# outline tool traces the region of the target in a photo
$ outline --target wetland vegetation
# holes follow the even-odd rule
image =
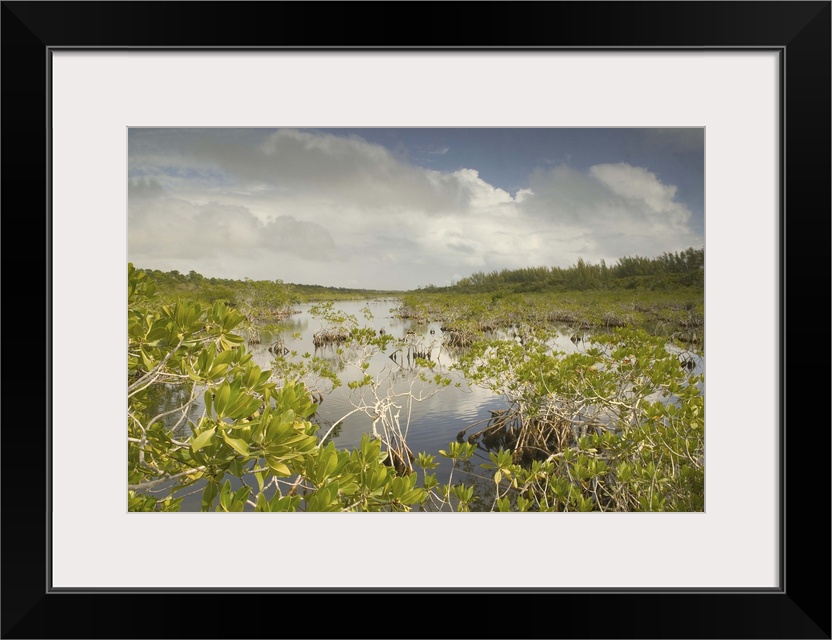
[[[703,511],[704,503],[704,249],[691,249],[654,258],[623,257],[613,265],[578,262],[571,268],[533,268],[473,274],[448,287],[428,286],[405,292],[336,289],[271,281],[234,281],[128,267],[128,505],[133,511]]]

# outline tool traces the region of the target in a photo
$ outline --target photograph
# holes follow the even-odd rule
[[[521,512],[705,511],[705,251],[705,128],[135,128],[128,131],[128,505],[130,511]]]
[[[376,635],[363,616],[318,615],[319,607],[398,602],[406,622],[383,635],[425,635],[413,609],[435,601],[448,637],[830,638],[828,471],[829,434],[807,394],[805,331],[806,288],[829,291],[831,2],[576,2],[388,5],[289,3],[51,3],[2,1],[4,197],[7,247],[2,508],[0,638],[263,637]],[[291,631],[275,617],[300,614]]]

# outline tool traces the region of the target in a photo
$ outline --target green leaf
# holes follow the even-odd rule
[[[145,349],[143,346],[139,349],[142,362],[146,370],[146,371],[150,371],[155,366],[153,362],[146,353]]]
[[[261,402],[258,398],[241,395],[233,405],[227,409],[227,417],[237,420],[253,415],[260,406]]]
[[[248,370],[246,374],[246,378],[245,382],[247,388],[252,388],[259,382],[260,378],[261,371],[260,367],[256,365],[252,365]]]
[[[225,380],[220,386],[215,396],[215,407],[218,416],[223,416],[226,409],[231,395],[231,387]]]
[[[226,443],[233,449],[238,453],[244,456],[250,456],[249,452],[248,445],[244,440],[230,437],[223,431],[221,431],[222,436]]]
[[[200,382],[202,379],[194,369],[189,366],[190,365],[185,364],[185,368],[189,377],[195,382]]]
[[[217,427],[213,427],[205,431],[193,438],[191,446],[192,451],[197,452],[209,444],[213,439]]]
[[[316,480],[319,484],[326,478],[332,475],[337,467],[338,463],[338,457],[334,447],[331,442],[325,451],[322,452],[316,468]]]
[[[252,488],[246,485],[237,490],[234,494],[235,501],[239,501],[245,503]]]
[[[287,476],[291,475],[291,471],[287,465],[276,458],[270,456],[266,456],[266,463],[272,470],[276,475],[283,476]]]
[[[264,494],[261,491],[257,496],[256,502],[255,511],[262,512],[267,512],[271,511],[270,505]]]
[[[218,492],[218,487],[216,482],[212,480],[209,480],[205,487],[202,497],[202,511],[209,511],[212,503]]]
[[[226,482],[224,483],[220,492],[220,505],[225,511],[229,511],[231,504],[231,489],[230,480],[226,480]]]
[[[210,390],[206,390],[204,394],[204,399],[206,410],[206,415],[210,415],[212,410],[213,394]]]
[[[213,366],[222,365],[227,365],[231,363],[235,352],[228,350],[227,351],[223,351],[217,354],[213,361]]]
[[[210,345],[208,349],[203,349],[200,353],[197,359],[197,366],[200,372],[204,373],[208,365],[208,360],[211,356],[209,353],[209,349],[214,346]]]

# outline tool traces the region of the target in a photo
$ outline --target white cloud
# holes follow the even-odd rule
[[[651,171],[623,163],[594,165],[586,173],[561,165],[548,171],[538,171],[531,179],[533,194],[525,194],[519,203],[523,211],[536,221],[537,228],[561,237],[570,236],[569,246],[563,248],[561,256],[581,257],[592,262],[602,259],[613,261],[623,256],[636,254],[648,257],[703,244],[703,238],[690,229],[692,214],[683,204],[675,201],[676,186],[663,184]]]
[[[402,289],[430,283],[446,283],[475,271],[530,266],[570,266],[579,256],[592,262],[636,254],[648,256],[704,244],[702,238],[689,230],[691,211],[675,200],[676,190],[647,169],[624,164],[598,164],[583,172],[564,165],[535,171],[515,196],[483,179],[475,165],[444,172],[409,164],[382,147],[359,138],[298,130],[279,130],[255,142],[212,130],[196,130],[189,135],[179,135],[173,148],[166,147],[164,135],[131,147],[131,174],[142,177],[129,183],[129,257],[138,267],[192,269],[209,276],[272,279],[337,286],[356,281],[373,288]]]
[[[591,167],[590,174],[602,182],[614,193],[639,205],[644,202],[656,214],[676,215],[681,221],[687,221],[691,214],[681,205],[673,200],[677,190],[675,186],[662,184],[654,174],[642,168],[634,167],[624,163],[616,164],[602,164]]]
[[[300,259],[304,262],[333,263],[338,260],[338,247],[326,229],[315,222],[298,220],[291,216],[279,216],[268,222],[262,222],[245,207],[214,203],[196,204],[177,198],[164,196],[153,198],[145,198],[130,202],[128,217],[128,256],[136,265],[159,269],[169,264],[207,265],[202,272],[198,266],[187,267],[208,275],[223,277],[216,269],[232,267],[235,277],[246,277],[245,268],[252,268],[252,262],[260,262],[254,268],[262,279],[274,279],[280,277],[267,271],[269,267],[279,269],[281,264]]]
[[[203,159],[213,160],[231,178],[244,184],[255,182],[289,190],[296,196],[324,197],[361,206],[368,215],[402,208],[404,202],[429,214],[462,205],[466,196],[455,181],[432,179],[424,169],[400,161],[382,146],[369,143],[359,138],[296,130],[279,130],[269,136],[257,147],[224,143],[208,134],[193,142],[192,151]]]
[[[474,209],[504,204],[511,203],[515,200],[503,189],[496,188],[481,179],[477,170],[473,169],[463,168],[453,173],[453,176],[458,180],[460,185],[469,193],[469,203]]]

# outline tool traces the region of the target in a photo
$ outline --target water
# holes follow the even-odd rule
[[[317,349],[313,344],[313,336],[324,324],[310,313],[311,305],[300,305],[297,313],[285,322],[282,331],[273,337],[299,356],[308,353],[324,358],[336,369],[342,384],[332,390],[328,381],[321,381],[323,401],[313,419],[324,427],[341,422],[333,441],[340,449],[357,447],[363,434],[372,431],[372,419],[357,407],[376,401],[370,390],[352,390],[347,387],[349,382],[361,380],[366,373],[378,381],[379,397],[385,396],[387,391],[400,394],[410,391],[417,397],[431,396],[421,402],[408,403],[403,396],[396,403],[400,408],[400,422],[407,431],[407,441],[414,452],[424,451],[434,453],[448,445],[465,426],[478,419],[489,415],[488,410],[499,405],[499,400],[486,390],[468,386],[464,379],[450,368],[456,359],[442,344],[442,332],[439,322],[419,325],[412,321],[395,318],[393,312],[399,301],[392,299],[337,302],[336,309],[357,318],[362,326],[367,326],[396,338],[396,342],[370,356],[367,371],[349,363],[340,368],[339,363],[344,360],[354,360],[356,355],[347,349],[339,356],[336,352],[342,345],[326,345]],[[268,350],[270,345],[265,341],[249,348],[256,363],[264,368],[270,368],[274,357]],[[437,373],[452,379],[452,385],[442,389],[418,381],[418,373],[424,373],[431,377]],[[409,349],[430,353],[434,367],[432,371],[417,365],[407,357]],[[373,315],[368,322],[362,312],[367,307]]]
[[[366,370],[357,365],[359,355],[336,344],[315,348],[313,336],[327,324],[312,313],[313,304],[298,305],[297,312],[268,332],[259,332],[260,343],[247,346],[254,360],[262,369],[272,369],[275,357],[269,348],[289,351],[288,359],[298,361],[305,354],[322,358],[337,372],[342,384],[332,389],[330,381],[310,379],[308,383],[320,395],[321,402],[312,420],[319,425],[318,436],[328,434],[339,449],[351,449],[358,446],[363,435],[373,431],[372,418],[362,409],[392,394],[401,394],[394,402],[401,428],[411,451],[431,453],[441,465],[433,471],[440,483],[447,482],[452,462],[438,454],[464,430],[477,423],[483,423],[469,434],[483,427],[494,410],[506,408],[505,400],[486,389],[470,385],[452,368],[456,361],[454,350],[445,346],[440,322],[419,324],[414,320],[397,318],[395,313],[400,301],[391,298],[333,303],[333,310],[356,318],[360,326],[367,326],[397,339],[383,350],[373,350],[368,359],[369,366]],[[489,487],[491,482],[478,482],[485,474],[478,464],[488,460],[488,455],[479,449],[471,460],[454,473],[454,479]],[[551,347],[567,354],[585,349],[585,342],[570,340],[571,332],[557,334],[551,341]],[[200,511],[202,482],[184,493],[182,511]],[[451,379],[451,385],[441,388],[419,382],[418,373],[439,373]],[[376,397],[369,389],[350,389],[347,383],[362,379],[366,373],[378,381]],[[432,371],[418,365],[407,355],[414,350],[429,354],[434,366]],[[692,373],[701,373],[704,365],[700,357],[689,354],[695,364]],[[494,333],[493,337],[512,339],[511,329]],[[248,475],[245,480],[252,488],[252,497],[257,491],[254,479]],[[416,398],[425,397],[423,401],[408,401],[407,392]],[[231,477],[235,489],[240,486],[239,480]],[[185,427],[182,437],[187,438],[191,432]],[[201,414],[203,407],[197,406],[194,415]]]
[[[386,298],[367,301],[347,301],[335,303],[334,309],[356,318],[361,326],[384,332],[397,340],[382,351],[374,350],[368,361],[370,366],[365,370],[349,362],[357,355],[346,349],[339,355],[336,351],[344,346],[337,344],[315,348],[313,335],[326,324],[311,313],[312,304],[299,305],[296,312],[272,331],[259,333],[260,343],[247,346],[255,363],[264,369],[272,369],[275,357],[269,348],[289,350],[287,358],[298,362],[306,354],[324,359],[336,372],[341,384],[334,389],[329,381],[311,379],[308,384],[321,395],[322,400],[312,421],[320,425],[318,436],[329,434],[334,444],[342,450],[358,447],[363,435],[373,431],[372,418],[362,409],[392,394],[398,394],[390,410],[398,413],[399,424],[413,453],[432,453],[440,466],[433,471],[440,482],[446,482],[451,471],[451,462],[438,454],[464,429],[474,423],[491,417],[490,410],[504,407],[503,400],[486,389],[469,386],[463,377],[451,368],[455,360],[453,353],[443,346],[443,333],[439,323],[419,324],[410,320],[396,318],[394,312],[399,300]],[[202,482],[183,493],[182,511],[200,511]],[[377,397],[368,389],[350,389],[347,383],[362,379],[366,372],[379,382]],[[430,379],[436,372],[452,380],[451,384],[442,388],[419,381],[419,373],[426,373]],[[432,370],[420,366],[407,356],[415,350],[429,354],[434,365]],[[245,480],[253,489],[252,495],[256,495],[256,484],[251,476]],[[199,403],[192,412],[196,417],[202,413],[203,407]],[[234,488],[240,487],[239,481],[229,476]],[[186,439],[190,432],[186,427],[181,436]],[[364,309],[369,309],[372,318],[365,317]]]

